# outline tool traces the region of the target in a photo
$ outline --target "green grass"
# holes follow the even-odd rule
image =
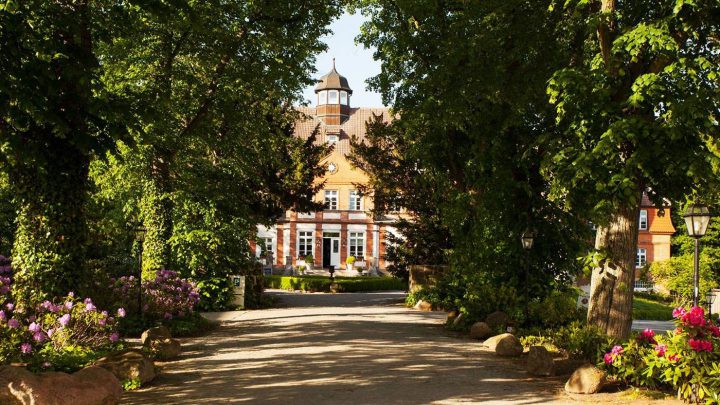
[[[653,320],[662,321],[672,320],[672,313],[673,309],[669,304],[635,296],[633,302],[633,319]]]
[[[336,292],[352,292],[375,291],[398,290],[407,290],[407,285],[403,280],[391,277],[335,277]],[[265,276],[264,280],[266,288],[282,289],[292,291],[297,290],[309,292],[330,292],[330,281],[328,277],[320,276],[300,276],[296,277],[286,276]]]

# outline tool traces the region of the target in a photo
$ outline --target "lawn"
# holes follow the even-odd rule
[[[407,285],[403,280],[392,277],[335,277],[335,292],[342,292],[381,291],[392,290],[407,290]],[[296,277],[286,276],[264,276],[265,288],[271,288],[289,290],[297,290],[311,292],[331,292],[331,284],[328,277],[320,276],[300,276]]]
[[[638,319],[647,320],[654,320],[663,321],[672,320],[672,314],[673,308],[668,304],[652,300],[646,298],[634,297],[633,304],[633,319],[640,320]]]

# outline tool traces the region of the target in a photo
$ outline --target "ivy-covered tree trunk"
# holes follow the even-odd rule
[[[589,307],[588,312],[588,323],[596,326],[607,332],[611,336],[623,339],[629,335],[632,322],[632,306],[637,248],[639,205],[622,209],[614,216],[609,224],[598,229],[595,245],[597,250],[607,255],[593,271],[592,275]]]
[[[84,273],[87,239],[86,208],[89,157],[61,139],[51,136],[47,141],[48,156],[42,170],[35,166],[26,165],[13,171],[12,176],[18,210],[16,235],[12,256],[16,279],[15,292],[18,305],[24,305],[66,294],[70,291],[78,291],[87,280]],[[58,154],[50,151],[64,151]]]
[[[156,271],[168,267],[171,263],[172,251],[169,243],[173,233],[173,208],[171,194],[170,162],[172,155],[169,151],[158,148],[153,148],[153,155],[150,162],[150,177],[146,184],[143,197],[142,210],[143,223],[146,229],[146,234],[143,246],[143,278],[152,278]]]

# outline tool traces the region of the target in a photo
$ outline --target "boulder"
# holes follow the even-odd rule
[[[535,376],[549,376],[553,375],[554,369],[554,360],[552,355],[544,346],[531,346],[527,358],[526,368],[528,373]]]
[[[419,300],[414,307],[414,309],[427,312],[433,310],[433,308],[432,304],[426,301],[422,300]]]
[[[126,349],[102,358],[96,361],[95,365],[103,368],[111,372],[119,381],[138,380],[143,384],[150,382],[156,377],[156,372],[154,362],[146,356],[142,351],[135,349]]]
[[[505,313],[501,311],[497,311],[490,314],[486,317],[485,321],[491,329],[503,329],[507,325],[509,320],[509,316]]]
[[[25,405],[35,404],[62,405],[111,405],[118,404],[123,391],[121,384],[113,374],[99,367],[89,367],[72,374],[57,372],[50,372],[35,374],[21,367],[6,366],[0,368],[0,403],[10,405],[20,404]]]
[[[149,343],[146,347],[154,354],[157,359],[162,360],[169,360],[174,359],[178,357],[181,351],[181,345],[179,341],[175,339],[169,338],[159,339],[149,341]]]
[[[495,352],[497,355],[509,357],[515,357],[520,356],[523,352],[523,347],[519,340],[513,335],[508,333],[504,333],[487,339],[483,344]]]
[[[605,372],[590,364],[586,364],[576,369],[565,384],[565,392],[572,394],[593,394],[599,392],[606,382],[606,376]]]
[[[488,325],[487,323],[483,322],[476,322],[471,326],[470,331],[470,337],[476,339],[485,339],[492,335],[493,333],[492,329]]]
[[[142,333],[141,338],[141,342],[144,346],[148,345],[150,340],[162,339],[171,338],[170,332],[168,328],[164,326],[157,326],[159,327],[154,327],[147,330]]]

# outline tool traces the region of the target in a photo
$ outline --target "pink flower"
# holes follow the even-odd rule
[[[59,318],[59,322],[62,326],[66,326],[69,324],[70,320],[70,314],[66,314]]]
[[[53,333],[54,335],[55,329],[50,328],[47,332],[48,337],[52,337]]]
[[[609,365],[613,363],[615,357],[614,355],[610,353],[606,353],[604,356],[604,360],[605,364]]]
[[[42,332],[37,332],[33,334],[33,339],[38,342],[40,342],[44,341],[45,337]]]
[[[0,310],[0,321],[4,321],[8,318],[7,317],[4,311],[2,310]]]
[[[32,346],[28,343],[25,343],[21,344],[21,352],[24,354],[28,354],[32,352]]]
[[[704,351],[711,352],[712,350],[712,342],[706,340],[696,339],[690,339],[688,342],[692,349],[696,351],[696,352],[700,352]]]
[[[114,343],[115,341],[116,343],[119,339],[119,336],[117,332],[115,332],[110,335],[109,340]]]
[[[662,358],[665,354],[667,350],[667,346],[665,344],[661,344],[656,346],[655,347],[655,351],[656,351],[658,356]]]
[[[685,309],[681,307],[676,307],[672,312],[672,314],[673,318],[677,318],[675,319],[681,318],[686,314],[686,310]]]
[[[622,346],[618,345],[617,345],[612,348],[611,352],[613,355],[617,355],[622,354],[624,350]]]
[[[12,303],[8,303],[7,305],[6,303],[6,308],[10,311],[12,311],[14,308],[14,304]]]
[[[15,319],[13,318],[8,321],[8,325],[9,327],[15,329],[13,328],[17,328],[20,326],[19,322]]]
[[[126,316],[126,310],[123,308],[119,308],[117,311],[117,317],[122,318]]]
[[[39,325],[34,322],[32,322],[28,327],[29,331],[35,333],[35,332],[39,332],[41,329]]]
[[[51,363],[49,362],[44,362],[42,365],[43,368],[49,368],[51,367]]]
[[[643,331],[642,331],[638,337],[638,341],[644,341],[648,342],[652,344],[656,344],[656,340],[654,339],[655,333],[651,329],[647,328]]]
[[[87,302],[85,308],[85,312],[89,312],[97,310],[96,309],[95,305],[91,302]]]
[[[69,310],[71,310],[74,306],[74,305],[73,301],[67,301],[64,303],[64,307]]]
[[[681,358],[679,354],[675,353],[671,354],[667,357],[669,361],[676,362],[674,361],[679,361]]]
[[[720,337],[720,329],[719,327],[714,325],[711,325],[706,328],[711,332],[711,334],[715,337]]]
[[[694,326],[699,327],[705,326],[706,322],[704,314],[704,310],[700,307],[693,307],[690,311],[683,314],[681,318],[682,322],[686,325]]]

